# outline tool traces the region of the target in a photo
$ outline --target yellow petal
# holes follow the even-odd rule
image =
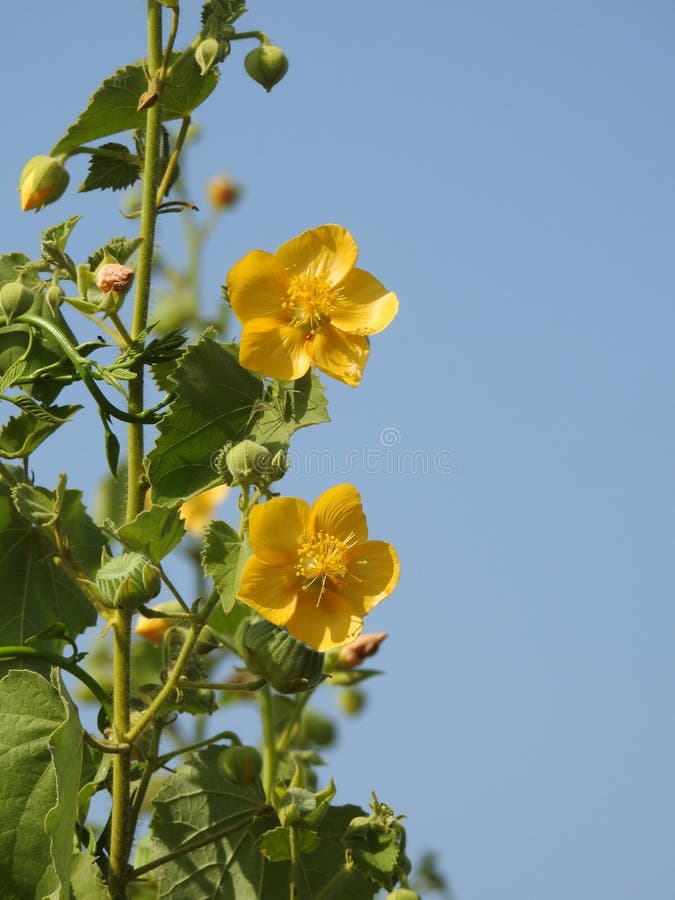
[[[290,497],[278,497],[257,505],[251,510],[249,522],[249,538],[253,553],[263,561],[271,565],[290,564],[296,565],[298,558],[298,540],[307,530],[310,511],[308,504],[304,500]]]
[[[274,254],[277,260],[290,277],[304,272],[325,277],[330,284],[336,284],[344,279],[355,264],[358,256],[358,247],[352,235],[341,226],[330,224],[306,231],[297,237],[280,246]]]
[[[317,498],[312,507],[309,523],[309,532],[314,533],[320,531],[349,543],[367,541],[368,534],[366,517],[363,512],[360,495],[353,485],[346,483],[329,488]]]
[[[268,564],[253,556],[246,563],[243,569],[237,598],[268,620],[278,625],[285,625],[295,610],[300,588],[294,566],[290,565],[277,566]]]
[[[245,323],[252,319],[266,317],[277,318],[283,321],[288,321],[289,317],[282,308],[289,280],[284,270],[272,254],[259,250],[254,250],[233,266],[228,275],[227,281],[228,291],[232,308],[239,321]]]
[[[363,628],[363,620],[353,613],[343,599],[329,590],[324,590],[318,605],[312,596],[305,596],[300,592],[295,610],[284,625],[293,636],[318,650],[323,651],[349,643],[359,635]]]
[[[283,324],[272,318],[258,318],[244,324],[240,345],[240,364],[246,368],[280,380],[292,380],[302,377],[310,367],[311,361],[306,351],[309,342],[305,340],[305,333],[297,328]]]
[[[394,318],[398,310],[398,300],[395,294],[389,291],[373,276],[361,269],[352,269],[340,286],[341,296],[331,317],[332,324],[343,331],[353,334],[374,334],[386,328]]]
[[[317,331],[312,339],[306,341],[306,351],[315,365],[325,373],[353,387],[357,385],[361,379],[363,371],[369,355],[369,345],[366,337],[357,335],[347,334],[328,324],[324,324]]]
[[[230,489],[227,485],[219,485],[213,488],[203,492],[184,502],[180,508],[179,513],[183,519],[186,530],[192,535],[200,536],[206,526],[211,520],[217,506],[224,500]]]
[[[389,543],[382,541],[368,541],[353,547],[347,551],[347,572],[339,588],[342,597],[357,615],[364,616],[393,591],[399,581],[400,565],[396,551]]]

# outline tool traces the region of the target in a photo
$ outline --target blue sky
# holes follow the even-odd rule
[[[367,715],[342,727],[342,743],[330,760],[341,801],[367,803],[371,789],[407,816],[412,852],[435,848],[460,900],[671,899],[675,890],[675,734],[674,485],[673,236],[675,132],[673,110],[675,8],[668,2],[463,2],[328,4],[309,0],[253,0],[241,27],[264,29],[290,56],[289,76],[269,95],[244,76],[240,44],[223,67],[222,86],[196,114],[204,132],[188,165],[197,204],[208,176],[228,170],[246,187],[241,206],[222,222],[209,248],[204,278],[206,302],[214,306],[228,268],[251,248],[272,249],[304,229],[332,221],[348,226],[361,246],[361,263],[400,295],[401,311],[391,328],[374,339],[371,360],[359,389],[327,384],[333,423],[298,434],[297,454],[334,454],[334,471],[290,474],[283,489],[311,499],[332,483],[350,479],[362,492],[372,534],[396,544],[404,567],[400,587],[369,619],[369,628],[390,632],[378,661],[388,676],[372,684]],[[118,216],[119,195],[69,194],[37,217],[20,213],[15,191],[26,158],[50,149],[105,75],[144,54],[142,2],[54,4],[36,0],[7,10],[0,69],[5,87],[0,193],[4,199],[3,250],[37,253],[41,227],[82,212],[72,249],[82,256],[130,226]],[[38,478],[48,485],[68,462],[73,446],[87,447],[79,484],[90,497],[99,469],[100,435],[93,415],[35,460]],[[180,253],[178,218],[166,216],[159,236],[165,253]],[[197,24],[199,3],[184,2],[185,38]],[[83,178],[84,162],[72,164],[73,189]],[[410,472],[411,456],[429,470]]]

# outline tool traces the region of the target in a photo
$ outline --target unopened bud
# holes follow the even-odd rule
[[[213,66],[223,61],[230,52],[230,45],[229,41],[220,41],[213,37],[208,37],[200,42],[195,52],[195,59],[200,69],[200,74],[203,76],[207,74]]]
[[[11,282],[4,285],[0,290],[0,308],[5,315],[8,325],[12,323],[13,319],[23,313],[28,311],[34,300],[34,294],[20,282]]]
[[[245,661],[250,672],[264,677],[279,693],[292,693],[308,691],[318,685],[323,679],[323,667],[324,655],[291,636],[285,629],[265,620],[247,624],[242,640]]]
[[[60,198],[67,188],[69,181],[68,172],[58,160],[46,155],[39,155],[31,158],[24,167],[20,176],[19,187],[21,207],[24,212],[34,209],[38,210]]]
[[[106,263],[100,267],[95,276],[95,282],[98,288],[104,293],[114,292],[124,294],[128,289],[134,277],[134,271],[127,267],[118,263]]]
[[[263,86],[267,92],[285,76],[289,65],[288,60],[282,49],[270,44],[263,44],[248,53],[244,62],[245,68],[250,77]]]
[[[400,887],[387,894],[386,900],[421,900],[421,895],[417,892],[409,888]]]
[[[245,440],[233,446],[226,454],[226,464],[232,476],[236,483],[255,483],[266,480],[270,468],[272,457],[266,447],[250,440]]]
[[[258,777],[262,769],[262,759],[256,748],[249,746],[236,745],[223,750],[218,759],[218,766],[228,780],[242,787],[246,787]]]
[[[207,187],[207,193],[210,201],[213,208],[218,210],[227,208],[235,204],[238,200],[240,196],[240,191],[237,185],[226,175],[221,175],[215,177],[208,182]]]
[[[153,610],[164,613],[164,616],[158,617],[147,618],[141,614],[135,626],[135,633],[143,637],[152,643],[160,644],[166,631],[171,627],[182,620],[169,617],[171,613],[184,611],[178,601],[172,600],[152,607]]]
[[[347,670],[357,667],[366,659],[376,654],[382,642],[387,638],[388,633],[378,633],[362,634],[352,642],[340,648],[330,652],[327,656],[326,665],[326,670],[330,672]]]

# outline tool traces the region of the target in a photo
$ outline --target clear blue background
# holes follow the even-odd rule
[[[287,51],[292,68],[270,96],[243,74],[241,43],[223,67],[222,86],[196,114],[204,132],[188,166],[195,202],[203,204],[206,178],[229,170],[247,188],[243,202],[220,226],[210,246],[204,284],[213,308],[229,266],[254,246],[269,250],[306,228],[333,220],[350,228],[361,246],[361,263],[400,295],[401,311],[391,328],[376,338],[363,384],[356,390],[328,383],[333,423],[298,435],[296,451],[334,453],[335,472],[290,475],[283,488],[311,499],[331,483],[352,480],[363,494],[373,536],[394,542],[404,564],[400,587],[369,619],[369,628],[391,633],[377,661],[388,673],[371,687],[368,714],[343,726],[340,748],[330,758],[341,801],[367,803],[371,789],[408,817],[412,855],[436,847],[459,900],[671,900],[675,894],[675,702],[673,335],[675,6],[666,0],[541,2],[368,0],[359,4],[290,0],[253,0],[241,28],[262,28]],[[36,2],[6,8],[0,59],[4,121],[0,173],[3,249],[38,253],[40,229],[78,212],[86,216],[74,235],[73,252],[82,258],[113,234],[134,231],[118,214],[120,195],[77,195],[85,160],[72,162],[72,191],[37,217],[19,213],[16,183],[25,159],[50,149],[106,74],[144,54],[144,3]],[[95,416],[82,415],[53,448],[34,459],[39,480],[48,485],[66,467],[91,498],[102,440]],[[159,232],[164,253],[180,252],[180,218],[166,216]],[[200,5],[185,0],[183,40],[192,39]],[[414,452],[430,469],[413,474],[405,461]]]

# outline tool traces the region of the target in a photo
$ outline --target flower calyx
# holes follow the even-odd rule
[[[215,37],[209,36],[202,40],[195,51],[195,59],[200,69],[200,74],[204,76],[216,65],[224,60],[230,54],[230,42],[226,40],[220,40]]]
[[[273,789],[272,801],[282,826],[287,826],[310,830],[316,830],[325,816],[336,793],[336,788],[332,779],[322,791],[312,792],[305,788],[303,772],[300,767],[296,765],[295,773],[288,787],[278,783]]]
[[[265,678],[274,689],[283,694],[298,693],[310,690],[317,686],[325,677],[323,672],[324,654],[315,650],[292,636],[283,628],[265,620],[253,622],[249,620],[243,632],[242,639],[243,654],[247,667],[251,673]]]
[[[270,484],[280,479],[288,469],[288,464],[286,456],[281,450],[273,454],[263,445],[251,440],[244,440],[227,449],[224,454],[225,464],[233,484],[255,486],[265,493],[269,488]],[[219,465],[222,467],[222,453]]]
[[[68,172],[59,160],[47,155],[38,155],[31,158],[25,165],[20,176],[18,189],[20,194],[21,210],[26,211],[35,209],[36,211],[57,200],[62,196],[66,189],[70,180]]]
[[[263,43],[246,55],[244,63],[246,71],[251,78],[263,86],[268,93],[287,73],[289,65],[287,57],[280,47],[267,43]]]
[[[15,318],[28,311],[35,299],[35,295],[24,285],[18,281],[7,283],[0,288],[0,309],[6,317],[7,325],[10,325]]]
[[[134,552],[125,553],[117,557],[111,557],[104,551],[102,558],[102,564],[96,575],[95,583],[88,584],[95,589],[100,600],[106,607],[134,610],[158,595],[161,585],[161,579],[159,569],[140,553]]]

